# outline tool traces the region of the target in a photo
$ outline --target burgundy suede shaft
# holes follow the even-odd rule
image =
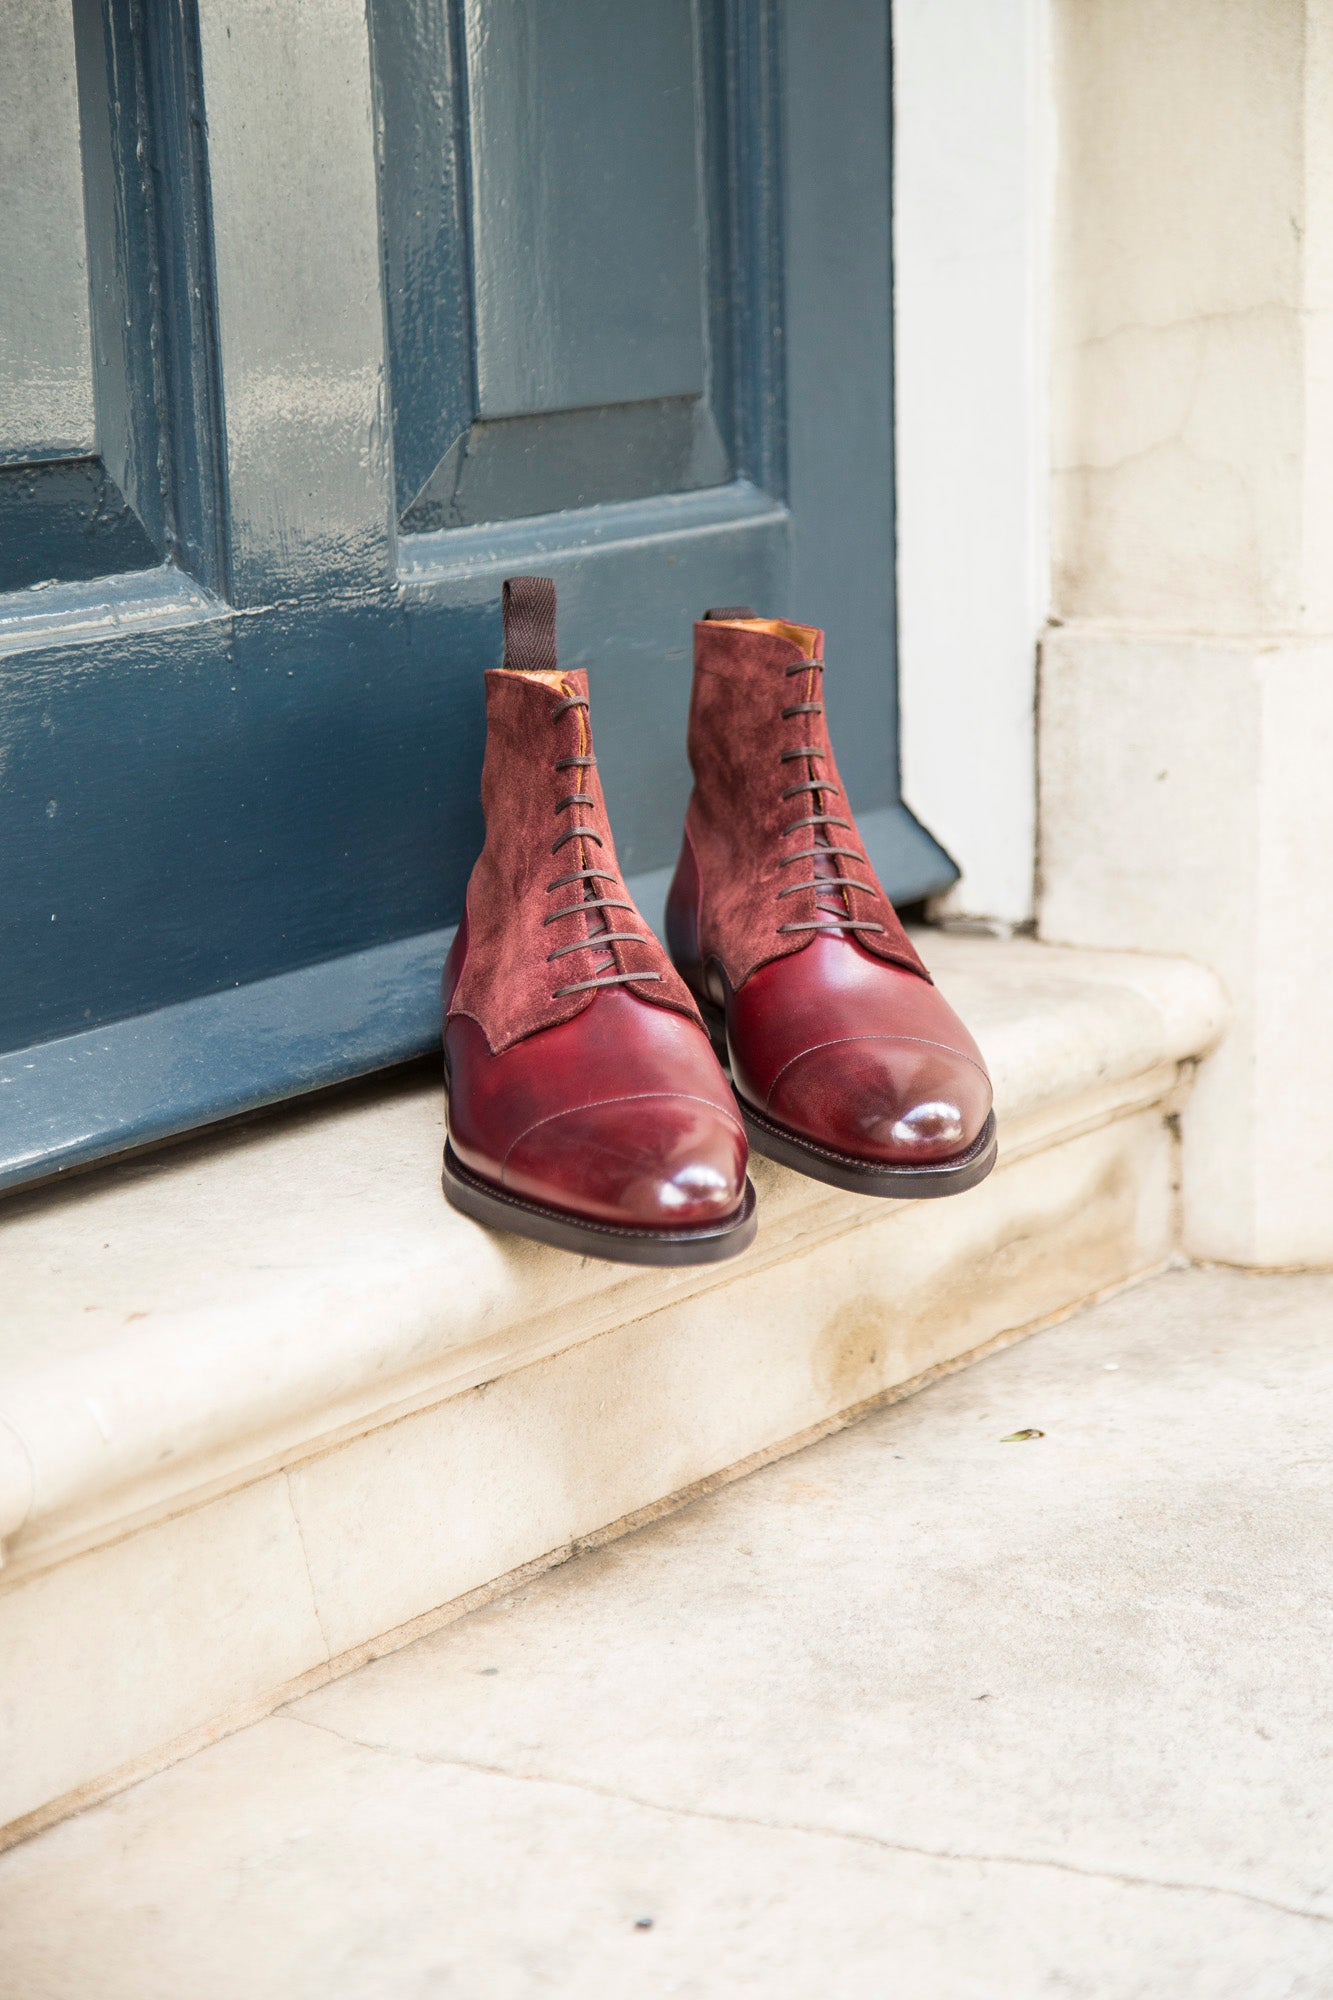
[[[659,975],[626,981],[619,989],[697,1020],[695,1002],[637,908],[582,909],[585,899],[604,898],[633,903],[620,875],[599,775],[591,763],[558,763],[593,756],[588,708],[559,705],[570,697],[587,700],[587,679],[581,670],[539,678],[498,668],[486,673],[487,738],[482,778],[485,842],[469,883],[466,902],[468,948],[449,1012],[476,1020],[494,1054],[535,1032],[575,1018],[593,1002],[597,987],[560,994],[558,990],[611,973]],[[606,871],[603,878],[548,885],[586,868]],[[599,930],[636,934],[629,940],[586,944]],[[577,826],[588,832],[554,845]],[[580,794],[591,803],[562,804]]]
[[[824,923],[814,887],[782,895],[820,871],[870,887],[838,892],[851,918],[862,920],[854,934],[868,952],[929,979],[875,874],[854,825],[793,828],[795,822],[823,813],[851,822],[823,713],[809,710],[823,702],[823,670],[806,662],[801,646],[784,636],[701,620],[695,624],[695,665],[687,742],[696,785],[686,815],[686,839],[698,868],[698,963],[718,963],[734,991],[761,965],[807,948],[816,932],[779,927]],[[853,851],[818,862],[793,858],[821,842]],[[820,792],[792,788],[817,778],[838,789]],[[783,755],[807,746],[819,752],[818,759]],[[823,633],[816,637],[815,658],[822,658]],[[805,704],[807,713],[782,714]]]

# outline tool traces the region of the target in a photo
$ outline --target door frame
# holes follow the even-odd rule
[[[1054,204],[1055,134],[1048,0],[894,0],[894,241],[899,718],[904,799],[947,849],[961,871],[960,880],[931,906],[937,915],[1023,926],[1033,919],[1036,854],[1036,712],[1038,645],[1049,612],[1050,480],[1051,227]]]

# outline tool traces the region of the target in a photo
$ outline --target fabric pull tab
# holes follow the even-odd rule
[[[505,669],[531,673],[554,673],[557,669],[556,622],[556,583],[551,577],[517,576],[503,580],[502,609]]]
[[[710,622],[738,620],[752,620],[757,616],[750,607],[738,606],[707,609],[704,615],[705,622]]]

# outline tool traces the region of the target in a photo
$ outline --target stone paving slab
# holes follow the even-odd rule
[[[0,1858],[0,1991],[6,2000],[363,2000],[448,1996],[904,1996],[904,2000],[1325,1999],[1333,1990],[1333,1277],[1180,1272],[1102,1304],[357,1673]]]

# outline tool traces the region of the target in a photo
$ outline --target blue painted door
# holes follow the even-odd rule
[[[944,885],[951,866],[898,801],[894,679],[888,9],[859,0],[370,0],[303,0],[37,0],[10,18],[0,84],[0,889],[0,1183],[10,1184],[427,1050],[437,1036],[435,980],[480,836],[481,670],[498,658],[501,577],[534,568],[559,577],[563,658],[593,670],[599,747],[623,857],[651,910],[675,853],[688,782],[684,751],[691,620],[706,603],[748,601],[828,626],[831,714],[843,770],[888,883],[901,900]]]

